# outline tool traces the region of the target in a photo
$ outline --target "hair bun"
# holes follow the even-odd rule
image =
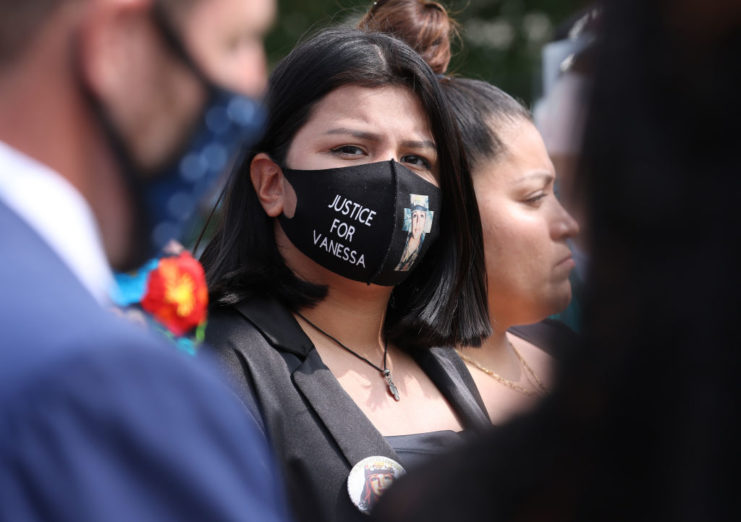
[[[422,0],[378,0],[363,17],[356,27],[367,32],[380,32],[389,34],[405,42],[421,55],[436,74],[445,74],[451,58],[451,40],[457,33],[457,24],[448,14],[447,10],[438,2]]]

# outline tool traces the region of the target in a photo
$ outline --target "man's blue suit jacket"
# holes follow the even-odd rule
[[[284,520],[285,504],[266,443],[249,413],[203,365],[102,308],[37,234],[0,201],[0,520],[73,520],[77,521],[210,520]]]

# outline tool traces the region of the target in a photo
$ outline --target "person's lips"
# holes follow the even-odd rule
[[[566,269],[570,270],[575,267],[575,262],[570,252],[569,254],[564,257],[556,264],[556,268],[562,269]]]

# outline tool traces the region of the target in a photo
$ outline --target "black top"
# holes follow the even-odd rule
[[[547,353],[557,361],[562,361],[567,355],[569,350],[576,345],[579,335],[563,322],[549,318],[540,322],[528,325],[515,326],[510,328],[509,332],[535,345]]]
[[[294,514],[298,520],[365,521],[365,516],[352,503],[347,492],[347,476],[354,465],[368,456],[384,456],[400,462],[401,458],[345,391],[321,359],[313,344],[300,327],[288,309],[275,301],[253,299],[231,307],[214,310],[209,318],[206,339],[236,391],[247,407],[257,407],[282,469]],[[415,351],[412,356],[450,403],[465,430],[482,430],[490,425],[483,405],[470,375],[453,348],[437,348]]]
[[[461,445],[465,438],[464,433],[450,430],[438,431],[385,437],[388,442],[400,458],[400,462],[408,472],[424,463]]]

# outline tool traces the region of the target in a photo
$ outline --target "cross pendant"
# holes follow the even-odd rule
[[[389,393],[393,396],[396,401],[400,401],[400,396],[396,387],[392,379],[391,370],[385,369],[382,374],[386,382],[388,389]]]

